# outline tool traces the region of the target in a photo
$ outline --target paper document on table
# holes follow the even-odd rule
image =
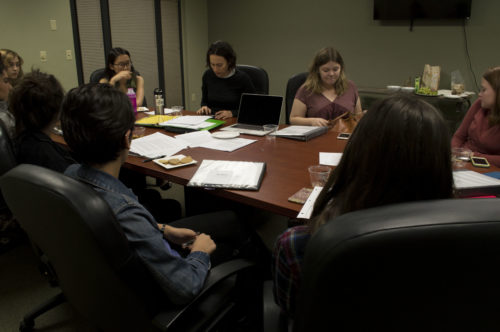
[[[180,116],[172,120],[168,121],[168,125],[187,125],[189,126],[198,125],[206,121],[206,120],[211,118],[211,116]]]
[[[297,216],[297,218],[308,219],[310,219],[311,216],[313,211],[314,205],[315,202],[320,193],[323,188],[323,187],[316,186],[311,193]]]
[[[500,180],[482,174],[474,171],[454,171],[453,176],[456,189],[461,189],[492,186],[500,186]]]
[[[182,150],[188,147],[186,143],[164,134],[158,132],[153,134],[132,140],[130,151],[131,153],[146,157],[151,158],[161,155],[169,156],[173,155]]]
[[[205,143],[209,140],[213,139],[211,136],[210,132],[206,131],[195,131],[193,132],[176,135],[174,139],[179,140],[188,145],[191,147],[198,147]]]
[[[223,151],[230,152],[234,151],[250,144],[256,142],[256,140],[243,138],[239,138],[225,139],[219,139],[213,138],[208,142],[199,146],[202,147]]]
[[[231,152],[243,147],[256,141],[252,139],[239,138],[227,139],[219,139],[215,138],[207,131],[199,131],[185,134],[177,135],[176,139],[180,140],[191,147],[201,147],[218,150],[222,151]]]
[[[332,153],[320,152],[319,155],[319,164],[322,165],[333,166],[337,166],[342,156],[342,153]]]
[[[203,160],[200,166],[187,185],[197,187],[222,188],[252,190],[258,190],[262,181],[263,176],[265,172],[266,164],[262,162],[232,161],[212,160]]]

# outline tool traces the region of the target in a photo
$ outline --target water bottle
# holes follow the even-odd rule
[[[158,115],[163,115],[164,113],[164,105],[163,92],[160,88],[156,88],[154,91],[155,105],[155,114]]]
[[[134,114],[137,114],[137,109],[136,94],[133,88],[128,88],[127,92],[127,96],[128,96],[132,105],[133,111],[134,109]]]

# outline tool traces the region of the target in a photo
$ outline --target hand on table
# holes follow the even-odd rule
[[[233,117],[233,115],[231,111],[225,110],[221,110],[215,113],[215,119],[223,120],[226,119]]]
[[[211,109],[207,106],[203,106],[195,113],[200,114],[207,115],[212,113]]]

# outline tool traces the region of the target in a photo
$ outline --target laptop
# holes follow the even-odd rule
[[[279,124],[280,117],[283,98],[282,96],[275,96],[259,94],[253,94],[243,93],[241,96],[237,123],[221,129],[225,131],[236,131],[240,133],[259,136],[263,136],[269,133],[270,131],[264,130],[263,125],[268,124]]]

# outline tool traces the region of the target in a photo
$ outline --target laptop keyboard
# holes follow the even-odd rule
[[[231,127],[236,128],[243,129],[254,130],[263,130],[263,128],[264,127],[255,125],[241,124],[236,124]]]

